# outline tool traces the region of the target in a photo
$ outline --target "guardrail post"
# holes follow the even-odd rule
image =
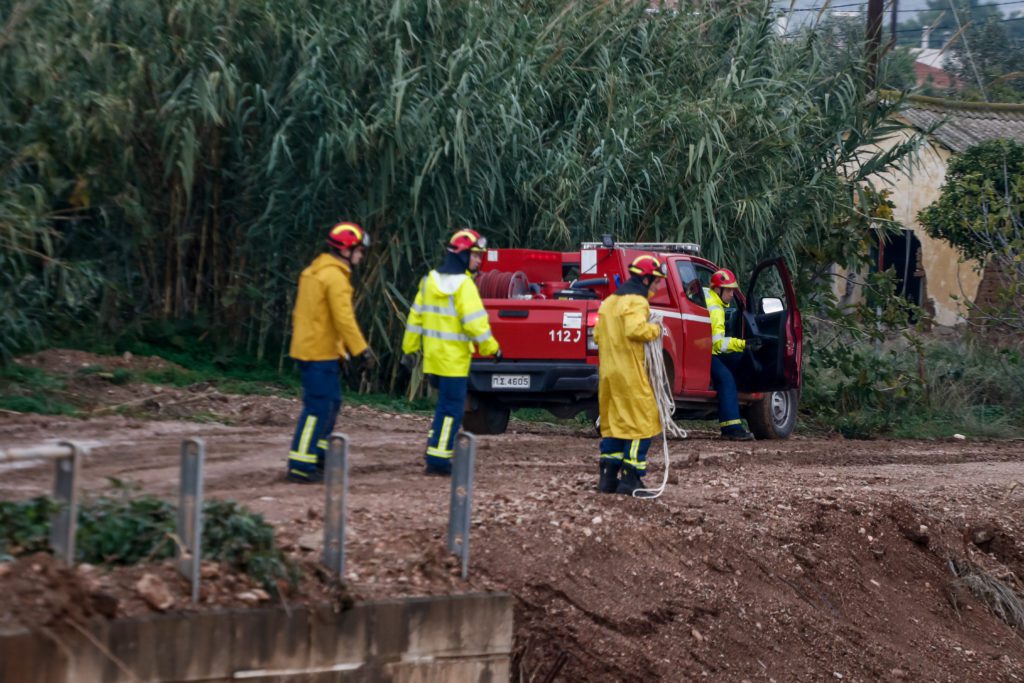
[[[322,561],[338,579],[343,581],[345,577],[345,545],[347,512],[346,508],[348,492],[348,460],[349,438],[343,433],[332,433],[328,440],[328,447],[325,457],[325,478],[324,546]]]
[[[179,542],[176,554],[176,567],[181,574],[191,581],[192,591],[191,596],[192,602],[198,602],[199,598],[203,502],[203,469],[205,457],[205,442],[200,438],[190,438],[183,441],[181,445],[179,502],[177,516],[177,533]]]
[[[69,448],[71,452],[69,456],[61,457],[54,461],[54,474],[53,497],[59,506],[51,521],[50,545],[56,556],[72,566],[75,561],[75,541],[77,526],[78,491],[77,482],[82,452],[74,442],[61,442],[60,446]]]
[[[455,451],[453,455],[449,522],[448,527],[448,550],[461,558],[461,574],[463,581],[468,577],[469,543],[476,444],[476,436],[469,432],[462,432],[457,436]]]

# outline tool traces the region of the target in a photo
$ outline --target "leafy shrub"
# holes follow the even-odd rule
[[[115,480],[114,485],[119,491],[118,495],[96,497],[79,506],[76,561],[99,565],[129,565],[160,560],[174,555],[175,509],[169,502],[150,496],[132,496],[130,488]],[[218,561],[253,578],[275,594],[281,578],[294,587],[298,579],[298,569],[275,545],[273,528],[263,518],[233,501],[209,500],[204,503],[203,558]],[[50,518],[57,506],[50,498],[39,497],[23,502],[0,502],[0,556],[15,556],[49,549]]]

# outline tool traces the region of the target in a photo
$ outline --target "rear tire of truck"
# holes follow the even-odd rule
[[[510,409],[497,405],[478,400],[475,409],[464,413],[463,425],[464,429],[475,434],[488,435],[501,434],[506,431],[510,417]]]
[[[795,428],[799,398],[797,390],[780,391],[768,392],[762,400],[748,407],[745,412],[750,429],[757,439],[784,439],[789,437]]]

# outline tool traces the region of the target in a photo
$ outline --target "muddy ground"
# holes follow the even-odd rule
[[[739,446],[716,441],[711,433],[692,432],[688,440],[671,442],[670,487],[657,502],[595,494],[597,441],[585,427],[514,422],[505,436],[480,437],[473,520],[471,575],[464,583],[444,549],[449,482],[421,475],[421,456],[428,418],[358,407],[344,409],[339,426],[352,438],[348,583],[357,598],[504,589],[517,596],[517,659],[526,680],[541,680],[556,666],[563,681],[780,681],[1014,681],[1024,679],[1024,640],[953,576],[952,567],[970,562],[1019,591],[1024,568],[1024,442],[851,441],[804,438]],[[72,438],[92,445],[82,484],[89,493],[106,491],[109,476],[136,483],[146,492],[172,497],[176,490],[179,446],[182,437],[201,436],[207,442],[206,496],[238,499],[276,524],[280,543],[308,566],[320,550],[322,489],[285,483],[284,463],[299,402],[284,398],[220,397],[201,407],[206,420],[220,403],[232,425],[165,418],[160,407],[180,399],[148,385],[132,385],[133,396],[117,395],[113,402],[151,397],[131,406],[150,414],[113,415],[98,411],[89,419],[0,414],[0,446],[29,445]],[[0,498],[24,498],[48,491],[49,469],[35,466],[0,469]],[[652,449],[652,482],[660,481],[660,449]]]

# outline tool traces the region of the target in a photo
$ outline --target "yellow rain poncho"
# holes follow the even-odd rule
[[[650,310],[647,298],[637,294],[611,295],[601,305],[594,337],[599,349],[599,393],[600,427],[602,436],[630,440],[651,438],[662,430],[655,397],[644,368],[644,343],[658,338],[662,332],[659,325],[648,322]]]

